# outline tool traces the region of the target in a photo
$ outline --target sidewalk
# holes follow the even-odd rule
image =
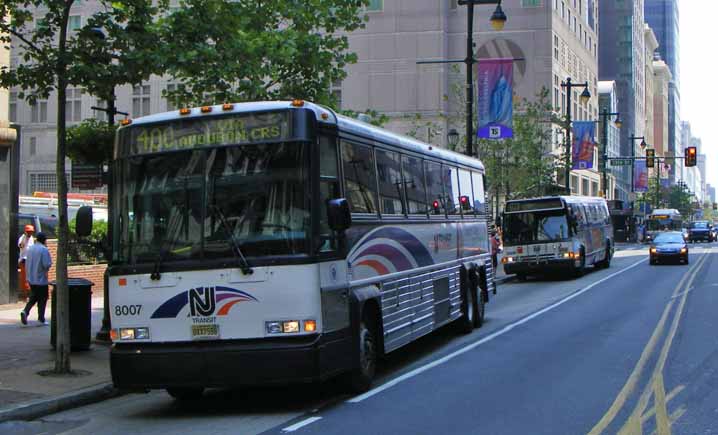
[[[0,305],[0,422],[10,420],[31,419],[69,407],[78,405],[78,400],[89,403],[116,393],[111,387],[109,367],[109,345],[95,342],[94,338],[101,325],[103,300],[101,296],[92,298],[92,344],[90,350],[71,352],[71,368],[81,374],[73,376],[40,376],[38,372],[54,368],[55,351],[50,344],[50,326],[42,326],[37,321],[37,311],[34,307],[28,319],[28,325],[21,325],[19,313],[25,304]],[[46,318],[50,322],[50,302],[47,303]]]

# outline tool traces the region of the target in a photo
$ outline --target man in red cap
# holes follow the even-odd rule
[[[18,238],[19,257],[18,261],[20,274],[19,275],[19,287],[26,292],[30,290],[30,286],[27,281],[26,276],[26,265],[27,253],[29,249],[34,243],[34,226],[29,224],[24,226],[24,233]]]

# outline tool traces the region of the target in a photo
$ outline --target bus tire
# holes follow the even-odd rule
[[[349,374],[349,386],[352,392],[357,393],[362,393],[368,391],[371,387],[375,375],[378,358],[378,346],[376,322],[371,312],[365,312],[359,326],[357,341],[358,348],[357,351],[357,359],[355,367]]]
[[[572,267],[573,269],[573,273],[574,277],[581,277],[585,273],[586,257],[585,252],[585,248],[582,246],[580,250],[580,258],[581,258],[579,266],[575,266],[575,263]]]
[[[463,285],[464,289],[464,296],[461,310],[462,314],[457,323],[459,331],[465,334],[471,333],[475,327],[477,322],[476,295],[475,287],[469,284],[470,280]]]
[[[606,241],[605,255],[604,259],[596,264],[599,268],[608,268],[610,267],[611,259],[611,245],[609,241]]]
[[[201,398],[203,394],[204,388],[200,387],[175,387],[171,388],[167,388],[166,390],[169,395],[176,400],[180,401],[184,401],[197,400]]]

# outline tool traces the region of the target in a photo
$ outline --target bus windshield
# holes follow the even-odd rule
[[[284,142],[271,144],[256,144],[130,157],[119,162],[121,176],[116,188],[119,192],[114,248],[116,262],[132,264],[149,262],[234,257],[237,246],[246,257],[301,254],[307,252],[310,227],[307,147],[305,143]]]
[[[549,211],[543,211],[520,213],[510,213],[505,215],[505,221],[504,242],[509,245],[523,244],[540,242],[557,241],[565,239],[569,237],[568,225],[565,210],[551,210]]]
[[[648,232],[649,231],[677,230],[681,229],[680,221],[676,221],[667,217],[666,219],[648,219],[646,222]]]

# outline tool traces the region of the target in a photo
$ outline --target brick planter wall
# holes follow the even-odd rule
[[[92,290],[94,296],[102,295],[104,290],[103,277],[107,264],[92,264],[90,265],[78,265],[68,266],[68,277],[73,278],[84,278],[94,283]],[[56,279],[56,273],[55,268],[57,256],[57,240],[53,239],[47,241],[47,246],[51,256],[53,264],[48,274],[49,281],[52,281]]]

